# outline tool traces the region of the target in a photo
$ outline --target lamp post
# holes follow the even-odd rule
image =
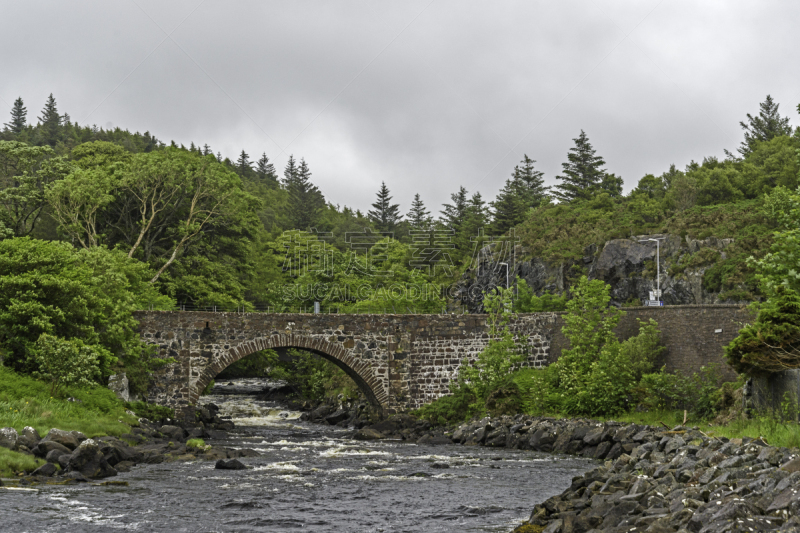
[[[661,302],[660,301],[661,296],[660,285],[660,240],[663,240],[665,238],[651,238],[639,241],[640,243],[651,242],[656,242],[657,248],[657,261],[656,259],[657,267],[657,301]]]
[[[502,262],[501,261],[500,265],[504,265],[506,268],[506,289],[508,289],[510,285],[509,284],[509,267],[508,263]]]

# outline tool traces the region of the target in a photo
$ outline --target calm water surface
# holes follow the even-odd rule
[[[299,413],[286,411],[277,403],[256,401],[244,393],[205,397],[221,407],[221,414],[232,417],[237,426],[227,440],[211,442],[225,446],[254,448],[262,453],[262,457],[241,459],[252,469],[244,471],[214,470],[214,462],[175,462],[156,465],[141,465],[110,479],[129,482],[129,486],[48,486],[27,490],[0,489],[0,532],[103,532],[107,531],[248,532],[315,531],[324,532],[401,532],[508,531],[528,517],[534,504],[563,491],[571,483],[571,478],[593,467],[592,461],[538,453],[456,446],[423,446],[393,442],[357,442],[344,438],[346,430],[298,422]],[[255,380],[236,380],[236,391],[261,388]]]

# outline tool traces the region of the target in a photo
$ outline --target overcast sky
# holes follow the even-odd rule
[[[536,160],[551,185],[574,139],[583,128],[611,171],[624,178],[627,191],[646,173],[662,173],[673,162],[680,166],[737,147],[742,138],[739,122],[770,93],[781,105],[781,112],[799,125],[800,79],[800,3],[783,1],[496,1],[439,0],[365,1],[164,1],[30,2],[0,0],[0,117],[6,118],[11,102],[21,95],[33,122],[51,91],[61,110],[80,123],[150,132],[163,141],[206,144],[233,160],[243,148],[255,159],[264,151],[281,171],[289,154],[305,158],[320,189],[331,202],[368,210],[383,179],[405,213],[417,191],[434,211],[461,185],[491,200],[524,153]]]

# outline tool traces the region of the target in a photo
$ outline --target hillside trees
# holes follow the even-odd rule
[[[301,159],[299,165],[291,155],[284,171],[284,177],[283,184],[288,194],[287,211],[287,220],[289,224],[289,228],[305,230],[315,227],[321,213],[325,206],[325,201],[324,197],[317,187],[310,181],[311,173],[305,160]]]
[[[754,117],[747,113],[747,122],[741,121],[740,125],[744,132],[744,140],[738,149],[738,151],[742,156],[746,156],[753,152],[759,142],[769,141],[776,137],[783,136],[789,136],[792,132],[788,117],[781,117],[779,113],[779,105],[774,101],[770,95],[767,95],[765,101],[759,104],[759,115]]]
[[[544,185],[543,173],[535,169],[533,165],[535,161],[529,158],[526,154],[520,164],[515,166],[511,179],[507,180],[494,201],[490,202],[492,209],[492,231],[496,234],[505,234],[513,227],[524,221],[530,209],[537,207],[546,199],[547,189]]]
[[[25,128],[27,124],[27,110],[21,97],[18,97],[14,103],[11,112],[11,118],[9,123],[4,124],[9,131],[13,134],[20,134]]]
[[[376,201],[372,204],[373,210],[368,211],[368,217],[375,225],[378,230],[384,232],[394,232],[402,217],[399,211],[399,204],[391,204],[392,197],[388,188],[383,181],[376,195]]]
[[[12,235],[19,237],[31,234],[39,221],[46,203],[45,192],[47,185],[61,178],[69,172],[70,168],[69,164],[61,158],[54,157],[53,150],[49,147],[34,147],[18,141],[0,141],[0,224]]]
[[[605,174],[603,167],[605,163],[602,157],[596,155],[596,151],[591,144],[585,132],[581,130],[580,135],[573,140],[576,145],[569,150],[566,162],[562,164],[564,174],[556,178],[562,182],[553,187],[552,193],[559,201],[566,202],[577,199],[589,199],[603,181]]]
[[[425,207],[424,203],[421,198],[419,193],[416,193],[412,202],[411,208],[407,214],[406,217],[412,228],[416,230],[426,229],[430,227],[432,223],[430,212]]]

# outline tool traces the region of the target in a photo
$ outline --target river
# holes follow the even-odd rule
[[[398,532],[509,531],[529,516],[533,505],[565,490],[573,477],[591,468],[594,462],[582,459],[534,452],[477,447],[416,445],[394,441],[357,442],[346,438],[347,430],[297,421],[300,413],[287,411],[278,403],[257,401],[248,393],[262,388],[258,380],[236,380],[233,387],[224,382],[202,401],[219,404],[222,416],[230,416],[238,427],[224,440],[212,444],[257,449],[263,456],[241,460],[252,468],[245,471],[214,470],[214,462],[175,462],[139,466],[110,480],[128,482],[128,486],[40,486],[32,489],[0,490],[0,531],[41,532],[167,531],[172,532],[277,532],[289,531],[342,532]]]

